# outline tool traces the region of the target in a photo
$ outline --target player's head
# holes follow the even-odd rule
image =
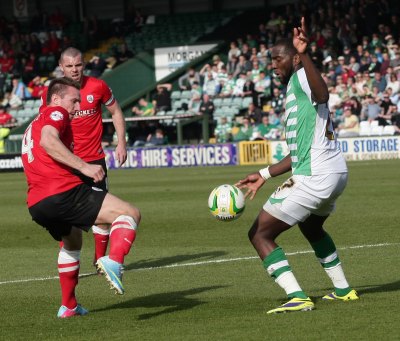
[[[81,51],[73,47],[69,47],[62,52],[60,57],[59,64],[60,67],[63,72],[65,77],[70,78],[76,81],[81,82],[83,74],[84,66],[83,56]]]
[[[60,106],[67,110],[71,118],[76,111],[79,110],[80,96],[80,84],[72,79],[68,78],[58,78],[51,81],[48,88],[47,96],[46,101],[48,106]]]
[[[292,74],[297,70],[300,65],[300,59],[295,48],[291,39],[281,39],[273,46],[271,54],[272,60],[272,67],[274,72],[280,79],[283,84],[287,84],[289,81]]]

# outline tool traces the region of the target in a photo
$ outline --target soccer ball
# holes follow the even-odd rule
[[[211,213],[217,220],[226,221],[231,221],[238,218],[243,212],[245,208],[245,199],[243,194],[241,190],[234,186],[229,184],[225,184],[217,187],[212,191],[209,197],[208,202],[208,206]]]

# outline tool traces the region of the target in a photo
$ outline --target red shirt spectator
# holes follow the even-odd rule
[[[6,112],[4,107],[0,105],[0,125],[4,125],[10,123],[12,123],[16,121],[15,119],[12,115],[7,112]]]
[[[4,73],[10,73],[15,63],[15,62],[14,58],[13,58],[6,53],[5,53],[4,52],[3,57],[0,58],[1,72]]]

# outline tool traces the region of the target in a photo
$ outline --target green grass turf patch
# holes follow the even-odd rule
[[[2,220],[0,226],[0,303],[0,340],[96,340],[100,339],[127,340],[376,340],[396,340],[400,334],[397,303],[400,299],[400,287],[398,255],[400,248],[398,197],[400,160],[349,163],[350,175],[348,187],[337,203],[337,211],[326,221],[326,228],[335,241],[349,281],[360,292],[361,300],[354,302],[323,302],[320,297],[332,290],[330,282],[312,252],[310,247],[295,227],[283,234],[278,241],[285,251],[295,274],[303,288],[316,304],[316,311],[269,316],[265,312],[285,301],[285,295],[266,274],[247,238],[247,231],[268,196],[286,177],[272,178],[251,202],[247,200],[247,207],[241,218],[229,223],[216,221],[207,210],[207,197],[216,185],[235,182],[258,167],[217,167],[110,171],[111,192],[141,208],[143,219],[134,248],[127,258],[124,279],[126,295],[117,297],[109,290],[104,278],[92,275],[81,278],[77,291],[78,299],[91,313],[86,317],[58,320],[56,314],[61,301],[56,266],[58,245],[43,229],[32,222],[25,204],[26,183],[22,173],[0,174],[0,203]],[[81,262],[81,274],[92,274],[93,240],[90,232],[85,234]]]

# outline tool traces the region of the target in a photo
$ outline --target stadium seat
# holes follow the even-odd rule
[[[383,128],[383,132],[382,135],[394,135],[395,133],[395,127],[392,125],[388,125]]]
[[[242,97],[234,97],[231,104],[233,106],[240,108],[242,107],[242,101],[243,101]]]
[[[220,98],[215,98],[213,101],[215,108],[218,108],[222,106],[222,99]]]
[[[374,136],[381,136],[383,132],[383,126],[375,125],[371,125],[371,135]]]
[[[165,116],[166,114],[166,112],[164,111],[158,111],[156,114],[156,116]]]
[[[361,121],[360,124],[359,135],[362,136],[369,136],[371,133],[371,126],[369,122],[370,121]]]
[[[184,90],[186,91],[182,91],[181,95],[181,99],[189,99],[193,96],[192,95],[190,90]]]
[[[180,99],[181,95],[181,91],[173,91],[171,94],[171,99],[173,100]]]
[[[229,98],[223,98],[222,102],[222,106],[230,106],[232,102],[232,98],[228,97]]]
[[[181,107],[182,103],[180,100],[176,100],[172,102],[172,108],[175,109],[179,109]]]
[[[248,108],[249,104],[253,102],[253,98],[251,97],[244,97],[242,102],[241,107],[243,109]]]

